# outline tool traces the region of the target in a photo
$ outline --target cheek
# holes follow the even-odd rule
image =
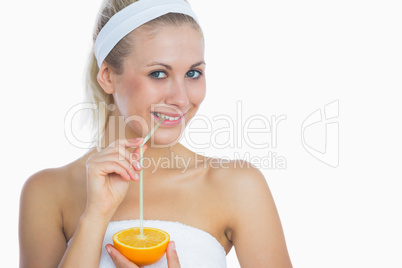
[[[122,93],[124,94],[122,97],[126,98],[127,101],[134,100],[138,98],[138,94],[139,96],[141,93],[142,84],[141,80],[137,79],[128,79],[126,80],[125,80],[123,85],[122,86]]]
[[[120,110],[124,116],[130,116],[128,115],[138,114],[142,109],[145,104],[144,100],[149,99],[149,91],[145,90],[146,88],[143,81],[140,79],[126,79],[120,86],[116,91],[115,97],[116,103]]]
[[[199,106],[203,101],[206,95],[206,89],[205,82],[200,85],[196,87],[192,88],[193,89],[188,92],[188,96],[190,100],[190,102],[197,106]]]

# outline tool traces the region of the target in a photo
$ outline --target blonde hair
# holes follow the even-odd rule
[[[107,94],[99,84],[97,78],[99,70],[95,56],[92,49],[89,58],[86,79],[86,91],[87,99],[92,103],[96,105],[97,109],[92,111],[92,129],[93,137],[96,142],[97,149],[100,150],[100,141],[105,132],[111,111],[110,110],[111,105],[115,103],[112,94]],[[130,34],[120,40],[105,59],[105,61],[114,73],[121,74],[124,72],[123,67],[123,59],[132,51],[133,39]],[[129,5],[139,0],[105,0],[101,8],[95,27],[93,37],[93,44],[99,33],[112,16]],[[144,24],[151,27],[155,27],[167,25],[172,26],[180,26],[184,24],[189,24],[202,33],[201,28],[193,18],[184,14],[174,13],[169,13]]]

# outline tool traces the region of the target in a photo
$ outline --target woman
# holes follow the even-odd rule
[[[118,230],[138,224],[138,171],[142,169],[138,161],[139,146],[152,126],[162,118],[166,119],[145,146],[145,157],[151,165],[144,169],[144,210],[145,226],[156,226],[169,232],[172,238],[165,257],[151,267],[225,267],[225,256],[234,245],[241,267],[291,267],[282,229],[276,208],[265,179],[259,171],[248,164],[242,165],[235,161],[221,165],[215,164],[220,160],[197,155],[177,142],[187,124],[196,113],[205,96],[204,38],[196,17],[184,0],[107,0],[100,15],[95,32],[94,55],[91,59],[88,84],[90,96],[99,107],[99,113],[93,115],[98,129],[99,145],[79,159],[61,168],[45,170],[33,175],[26,183],[21,194],[20,227],[20,267],[110,267],[113,263],[117,267],[138,267],[121,255],[111,244],[111,236]],[[165,164],[162,169],[158,164],[162,158]]]

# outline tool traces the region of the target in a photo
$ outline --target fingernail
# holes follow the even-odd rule
[[[111,253],[111,251],[110,247],[106,246],[105,247],[106,249],[110,256]]]
[[[139,162],[135,162],[135,164],[137,168],[137,169],[141,169],[141,166]]]
[[[174,250],[176,250],[175,243],[176,242],[172,241],[169,243],[171,244],[171,248]]]

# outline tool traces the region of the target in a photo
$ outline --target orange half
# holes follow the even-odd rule
[[[140,227],[132,227],[134,228],[125,229],[118,232],[113,235],[113,239],[114,247],[128,259],[132,262],[139,266],[149,265],[158,261],[163,256],[166,251],[167,247],[170,237],[168,233],[162,230],[155,228],[148,227],[144,227],[143,230],[144,237],[141,239],[140,231]]]

